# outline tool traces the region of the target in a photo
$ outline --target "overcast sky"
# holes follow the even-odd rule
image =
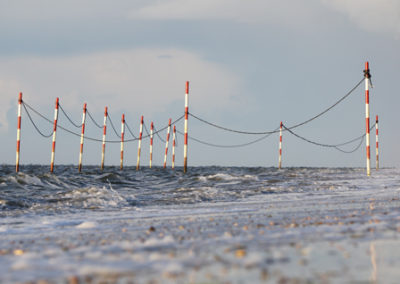
[[[185,80],[190,80],[190,110],[193,114],[226,127],[249,131],[275,130],[281,120],[288,126],[304,121],[327,108],[343,96],[362,79],[365,60],[369,60],[373,85],[370,101],[372,126],[377,113],[380,117],[381,166],[400,166],[398,111],[400,100],[397,88],[400,66],[400,2],[396,0],[248,0],[157,0],[116,1],[94,0],[82,1],[18,0],[12,1],[0,0],[0,134],[1,140],[0,163],[11,164],[15,163],[16,117],[18,92],[23,92],[25,102],[52,119],[55,99],[59,96],[61,105],[77,123],[81,120],[83,102],[87,103],[92,116],[102,124],[104,107],[108,106],[111,117],[119,132],[121,115],[125,113],[130,128],[138,135],[140,115],[144,115],[147,125],[152,121],[161,129],[171,119],[183,115]],[[321,118],[296,129],[297,133],[317,142],[332,144],[344,142],[363,134],[365,130],[364,84],[349,98]],[[279,137],[276,134],[249,147],[234,149],[213,148],[189,141],[189,165],[277,166]],[[365,166],[365,144],[356,152],[348,154],[306,143],[287,133],[283,135],[283,166]],[[42,138],[33,127],[23,111],[21,163],[49,164],[51,140]],[[210,143],[228,145],[244,143],[260,137],[232,134],[208,127],[190,117],[188,134]],[[79,139],[59,129],[57,136],[56,164],[78,164]],[[101,144],[86,141],[83,164],[100,164]],[[119,164],[119,144],[107,144],[106,165]],[[125,165],[132,165],[136,163],[137,142],[126,144]],[[162,164],[164,145],[158,140],[155,144],[155,164]],[[52,126],[33,114],[33,118],[45,135],[51,133]],[[88,121],[87,136],[101,138],[101,131]],[[182,165],[183,138],[178,134],[177,164]],[[143,164],[148,164],[148,140],[143,142]],[[79,133],[76,129],[60,114],[59,124]],[[109,140],[118,140],[109,127]],[[374,167],[375,150],[373,146],[371,163]],[[356,143],[343,148],[347,150],[357,147]],[[375,145],[374,132],[370,144]],[[183,123],[176,125],[183,132]]]

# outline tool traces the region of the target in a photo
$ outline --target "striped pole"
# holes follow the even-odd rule
[[[56,98],[55,108],[54,117],[54,123],[53,132],[52,145],[51,162],[50,171],[53,172],[54,170],[55,149],[56,143],[56,134],[58,118],[59,100],[59,98]]]
[[[78,171],[81,172],[82,166],[83,147],[84,141],[85,123],[86,117],[87,105],[88,104],[84,103],[83,111],[82,122],[82,130],[81,134],[80,149],[79,160]]]
[[[176,127],[174,124],[173,131],[173,140],[172,155],[172,169],[176,168],[175,167],[175,154],[176,138]]]
[[[143,118],[143,114],[141,117],[140,129],[138,145],[138,150],[137,161],[136,170],[139,170],[140,164],[141,147],[142,136],[143,126],[144,121]]]
[[[365,61],[365,68],[364,72],[365,80],[365,93],[366,113],[366,144],[367,164],[367,176],[370,176],[370,124],[369,103],[369,80],[371,76],[370,73],[369,67],[369,63]]]
[[[379,170],[379,150],[378,133],[378,115],[376,115],[376,170]]]
[[[184,173],[188,172],[187,171],[187,161],[188,143],[188,115],[189,113],[188,109],[189,97],[188,99],[189,93],[189,81],[186,82],[185,102],[185,114],[184,133]]]
[[[169,119],[167,134],[166,141],[165,153],[164,160],[164,169],[166,168],[167,158],[168,149],[169,143],[170,134],[171,124],[171,119]]]
[[[108,107],[105,107],[104,117],[103,126],[103,130],[102,147],[101,165],[101,170],[104,170],[105,151],[106,141],[105,142],[106,137],[106,128],[108,113]]]
[[[279,148],[279,159],[278,168],[281,169],[282,165],[282,132],[283,124],[284,123],[280,122],[280,133]]]
[[[153,122],[151,122],[150,137],[150,156],[149,167],[152,168],[152,162],[153,146],[153,134],[154,126]]]
[[[20,147],[21,129],[21,116],[22,98],[22,92],[19,93],[18,106],[18,121],[17,132],[17,136],[16,155],[16,172],[19,172],[19,168],[20,152]]]
[[[121,125],[121,147],[120,164],[120,170],[124,169],[123,168],[123,162],[124,146],[124,138],[125,122],[125,118],[124,114],[122,114]]]

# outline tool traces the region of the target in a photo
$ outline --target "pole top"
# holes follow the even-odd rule
[[[186,94],[189,94],[189,81],[186,81]]]
[[[365,68],[366,70],[369,69],[369,63],[367,60],[365,63]]]
[[[173,131],[176,132],[176,126],[174,124]]]
[[[378,123],[378,115],[376,115],[376,123]]]
[[[87,103],[84,103],[83,109],[85,113],[87,108]]]
[[[19,95],[19,100],[18,98],[19,103],[22,103],[22,92],[20,92]]]
[[[105,110],[105,112],[104,113],[106,117],[108,114],[108,107],[106,105]]]
[[[367,60],[365,63],[365,70],[363,71],[364,73],[364,77],[367,79],[371,78],[371,76],[369,68],[369,63]]]
[[[151,124],[151,128],[154,128],[154,125],[152,121]]]
[[[171,124],[171,117],[169,120],[169,127]]]
[[[141,118],[141,122],[143,125],[144,118],[142,114]]]
[[[56,101],[56,105],[60,104],[59,103],[59,98],[57,96]]]
[[[125,121],[125,116],[126,115],[122,114],[122,120],[121,120],[123,124]]]
[[[280,126],[282,129],[283,125],[282,120],[280,123]]]

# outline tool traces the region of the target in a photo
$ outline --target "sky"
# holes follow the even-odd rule
[[[108,106],[110,116],[118,132],[123,112],[130,130],[137,136],[141,114],[149,128],[151,120],[160,129],[184,113],[185,82],[190,81],[189,108],[190,113],[224,127],[251,132],[276,130],[281,120],[287,127],[307,120],[335,103],[362,79],[365,60],[369,61],[373,86],[370,92],[371,126],[379,114],[380,165],[384,167],[400,167],[398,117],[399,98],[397,87],[400,65],[400,2],[396,0],[201,0],[116,0],[56,1],[0,0],[0,135],[1,139],[0,164],[15,164],[18,92],[23,92],[23,101],[53,121],[55,99],[59,97],[61,105],[74,122],[81,123],[83,102],[97,123],[102,124],[104,107]],[[299,135],[323,144],[338,144],[363,135],[365,131],[365,92],[363,83],[352,95],[323,116],[294,130]],[[188,166],[277,166],[279,135],[274,134],[259,142],[243,148],[215,148],[189,140]],[[348,154],[302,141],[289,133],[283,132],[283,166],[365,167],[365,143],[354,153]],[[21,137],[21,164],[50,164],[51,139],[39,135],[23,110]],[[262,136],[236,134],[215,129],[189,116],[189,136],[212,144],[233,145],[254,141]],[[56,164],[78,164],[80,138],[58,128],[56,148]],[[83,164],[100,165],[101,143],[85,140]],[[119,165],[120,143],[108,143],[106,147],[106,165]],[[125,166],[136,165],[137,141],[125,143]],[[155,137],[153,164],[161,165],[164,158],[164,143]],[[52,125],[31,112],[33,120],[44,134],[52,133]],[[101,139],[102,131],[87,118],[86,136]],[[183,165],[183,137],[177,133],[176,166]],[[149,140],[142,142],[142,166],[148,165]],[[59,124],[76,133],[81,133],[60,113]],[[372,167],[375,167],[375,131],[370,139]],[[119,140],[108,124],[107,140]],[[356,147],[355,143],[342,148],[348,151]],[[176,126],[182,133],[183,125],[181,120]],[[165,131],[159,134],[165,139]]]

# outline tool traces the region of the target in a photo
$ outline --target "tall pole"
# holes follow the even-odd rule
[[[82,119],[82,128],[80,144],[80,149],[79,160],[78,171],[81,172],[82,166],[82,162],[83,150],[84,140],[85,124],[87,108],[87,104],[85,103],[84,103]]]
[[[278,168],[281,169],[282,165],[282,132],[283,124],[284,123],[280,122],[280,133],[279,148],[279,159]]]
[[[108,109],[109,108],[105,107],[104,115],[103,128],[102,146],[101,166],[101,170],[104,170],[105,151],[106,141],[106,129],[108,113]]]
[[[54,117],[54,125],[53,129],[52,146],[51,160],[50,171],[53,172],[54,170],[55,150],[56,142],[56,134],[58,118],[59,100],[58,96],[56,99]]]
[[[164,166],[162,167],[166,168],[167,158],[168,149],[169,145],[170,132],[171,126],[171,119],[169,119],[167,134],[166,141],[165,151],[164,160]]]
[[[154,126],[153,122],[151,122],[150,137],[150,156],[149,167],[152,168],[152,164],[153,148],[153,136]]]
[[[140,130],[138,144],[138,148],[137,161],[136,170],[139,170],[140,164],[141,147],[142,138],[143,126],[144,121],[143,116],[143,114],[141,117]]]
[[[376,115],[376,126],[375,124],[376,130],[376,170],[379,170],[379,150],[378,129],[378,115]]]
[[[20,151],[20,147],[21,129],[21,116],[22,98],[22,92],[19,93],[18,106],[18,121],[17,132],[17,136],[16,155],[16,172],[19,172]]]
[[[123,163],[124,147],[124,139],[125,123],[125,118],[124,114],[122,114],[121,125],[121,145],[120,162],[120,170],[124,169],[123,168]]]
[[[367,167],[367,176],[370,176],[371,171],[370,166],[370,123],[369,102],[369,83],[371,75],[370,76],[369,63],[365,61],[365,68],[364,72],[365,82],[365,93],[366,113],[366,143]]]
[[[185,102],[185,113],[184,132],[184,173],[188,172],[187,171],[187,161],[188,143],[188,117],[189,111],[188,107],[189,103],[189,81],[186,82]]]
[[[172,155],[172,169],[176,168],[175,167],[175,154],[176,138],[176,127],[174,124],[173,131],[173,140]]]

